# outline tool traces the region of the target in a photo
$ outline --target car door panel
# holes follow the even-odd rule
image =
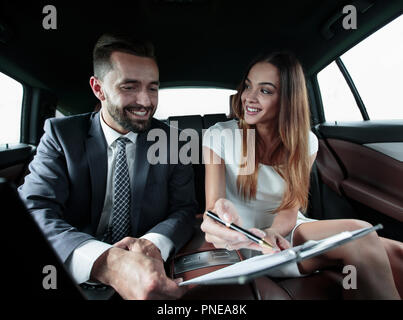
[[[0,150],[0,176],[12,182],[17,186],[22,184],[24,178],[27,173],[28,165],[33,158],[36,150],[35,146],[23,144],[19,144],[19,145],[8,149]]]
[[[329,144],[343,164],[348,176],[341,182],[341,187],[346,195],[351,198],[360,202],[364,203],[373,208],[400,221],[403,221],[403,163],[381,153],[364,146],[354,143],[342,140],[334,139],[328,139]]]
[[[389,228],[401,229],[403,220],[403,163],[399,158],[402,152],[401,148],[403,140],[403,121],[378,121],[371,123],[371,121],[338,124],[334,123],[323,123],[316,127],[319,138],[319,150],[317,160],[317,167],[323,182],[334,191],[355,203],[359,203],[359,216],[368,221],[368,217],[375,219],[370,223],[387,223]]]
[[[345,176],[336,158],[332,153],[331,149],[327,145],[325,139],[319,139],[319,151],[317,155],[316,163],[319,171],[324,182],[328,186],[339,195],[341,196],[340,184],[344,180]]]
[[[327,139],[332,138],[354,142],[362,145],[367,144],[380,143],[403,142],[403,120],[389,120],[385,121],[373,120],[368,121],[340,122],[325,122],[320,125],[319,130],[321,135]]]
[[[403,162],[403,143],[399,142],[392,142],[390,143],[375,143],[365,144],[366,147],[370,148],[390,157],[391,157],[401,162]]]

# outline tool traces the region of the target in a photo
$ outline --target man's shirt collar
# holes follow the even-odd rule
[[[105,122],[103,118],[102,111],[98,111],[100,112],[100,120],[102,129],[108,146],[109,148],[119,137],[124,137],[128,138],[131,142],[135,144],[136,142],[137,136],[138,134],[131,131],[124,135],[120,133],[108,126]]]

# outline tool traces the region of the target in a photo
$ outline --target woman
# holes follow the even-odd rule
[[[233,112],[238,119],[216,124],[205,133],[203,140],[203,155],[206,166],[206,209],[214,211],[226,221],[236,223],[250,229],[256,234],[263,237],[278,250],[298,245],[310,239],[317,240],[347,230],[353,230],[370,226],[367,222],[356,220],[331,220],[319,221],[306,218],[299,210],[307,209],[310,169],[315,159],[318,146],[317,138],[310,130],[310,121],[307,94],[303,70],[298,61],[290,53],[276,53],[261,58],[252,63],[241,83],[233,104]],[[331,266],[354,265],[357,270],[357,290],[345,290],[345,298],[400,299],[396,285],[401,282],[403,259],[403,246],[399,242],[379,237],[373,232],[367,236],[349,243],[316,257],[286,267],[270,275],[298,277]],[[242,235],[221,225],[204,215],[202,229],[206,234],[206,241],[213,243],[218,248],[259,250],[267,254],[271,250],[264,250]],[[246,255],[250,257],[252,250],[242,251]]]

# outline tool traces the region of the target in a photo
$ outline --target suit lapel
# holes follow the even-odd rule
[[[147,153],[150,146],[152,142],[147,140],[148,131],[141,133],[137,136],[135,156],[134,167],[134,176],[133,187],[131,190],[131,198],[132,200],[131,213],[132,233],[134,237],[137,233],[138,227],[141,223],[142,218],[140,212],[141,212],[142,202],[150,166],[150,164],[147,158]]]
[[[88,137],[85,143],[87,160],[88,160],[91,182],[91,222],[93,234],[95,235],[97,226],[98,226],[105,198],[107,174],[107,146],[100,122],[100,115],[98,111],[91,119],[91,125]]]

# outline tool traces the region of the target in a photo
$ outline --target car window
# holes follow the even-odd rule
[[[236,93],[236,90],[213,88],[196,88],[165,88],[159,90],[159,101],[157,110],[155,114],[155,118],[160,119],[166,119],[170,116],[215,114],[216,113],[224,113],[228,115],[230,111],[230,96]]]
[[[401,94],[403,66],[403,24],[403,17],[402,15],[352,48],[340,57],[362,100],[369,118],[373,120],[403,119],[403,98]],[[363,118],[352,94],[338,66],[334,62],[318,73],[318,78],[326,121],[332,121],[336,120],[347,121],[363,120]]]
[[[0,72],[0,145],[4,146],[6,144],[15,144],[20,142],[20,134],[21,116],[23,93],[23,88],[22,84]]]
[[[371,120],[399,119],[403,119],[403,104],[402,87],[403,83],[402,79],[403,69],[403,15],[402,15],[363,41],[341,56],[342,60],[354,82],[355,85],[364,103],[368,114]]]
[[[320,86],[321,93],[325,116],[326,121],[359,121],[363,119],[353,95],[336,63],[332,62],[331,64],[321,71],[318,75],[318,79]]]

